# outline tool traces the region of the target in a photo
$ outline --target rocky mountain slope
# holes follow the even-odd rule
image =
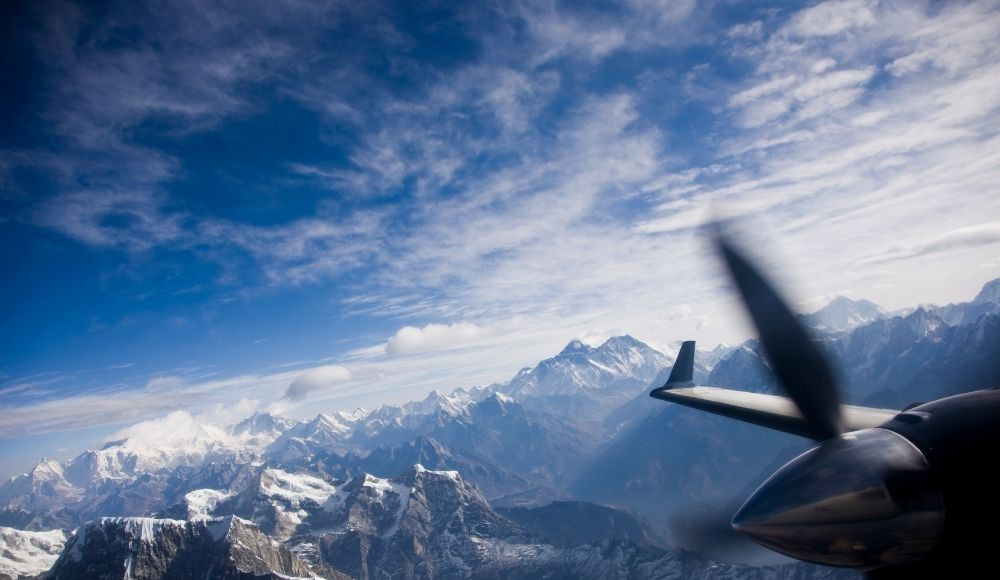
[[[242,511],[316,570],[331,566],[357,578],[454,578],[477,577],[534,578],[538,574],[573,578],[658,577],[699,577],[699,573],[712,570],[753,575],[761,572],[738,566],[719,566],[695,555],[662,548],[659,541],[635,517],[613,509],[580,502],[555,503],[543,508],[494,510],[477,489],[454,471],[432,471],[418,464],[407,473],[391,479],[364,473],[342,484],[328,483],[312,475],[265,470],[260,486],[246,500],[215,504],[213,512]],[[770,569],[763,577],[792,578],[804,574],[805,566],[795,565]]]
[[[178,424],[168,437],[138,433],[62,462],[43,459],[34,469],[0,484],[0,525],[4,525],[0,574],[33,575],[53,564],[64,578],[148,570],[147,578],[208,565],[218,575],[401,577],[728,577],[811,577],[833,573],[806,566],[759,568],[722,566],[675,546],[710,547],[691,537],[706,513],[730,513],[752,487],[806,444],[795,438],[652,400],[647,390],[664,382],[673,359],[626,335],[592,347],[574,340],[563,351],[503,383],[445,394],[434,391],[422,401],[364,411],[328,411],[304,422],[259,412],[232,426]],[[1000,284],[993,282],[970,303],[916,309],[905,315],[876,314],[842,302],[827,309],[820,338],[842,370],[850,401],[892,407],[1000,383]],[[777,389],[759,345],[753,339],[740,346],[698,350],[695,376],[704,383],[769,393]]]
[[[80,527],[50,571],[48,576],[61,579],[134,578],[186,578],[203,577],[226,578],[268,578],[276,580],[292,577],[301,578],[347,578],[342,574],[325,567],[318,567],[315,572],[284,546],[278,545],[249,522],[233,516],[224,518],[189,521],[147,518],[100,518]]]

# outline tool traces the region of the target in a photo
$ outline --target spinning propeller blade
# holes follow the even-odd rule
[[[788,394],[812,428],[811,438],[821,441],[843,433],[843,427],[838,388],[831,367],[805,328],[796,318],[773,286],[717,227],[715,241],[717,248],[722,256],[760,335],[761,340],[774,372]]]

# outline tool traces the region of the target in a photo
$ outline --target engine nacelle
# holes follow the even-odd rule
[[[935,482],[926,456],[904,436],[886,429],[874,428],[848,433],[825,441],[786,464],[755,491],[733,518],[732,527],[766,547],[795,558],[820,564],[868,569],[906,564],[926,557],[942,540],[945,530],[945,511],[943,497]]]

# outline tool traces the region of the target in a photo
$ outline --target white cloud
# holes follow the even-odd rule
[[[862,97],[864,91],[861,89],[842,89],[826,93],[812,99],[799,108],[796,114],[796,120],[801,121],[815,118],[849,106]]]
[[[37,221],[41,224],[58,230],[69,236],[91,245],[117,247],[128,250],[139,251],[178,240],[184,235],[183,215],[166,213],[163,209],[163,197],[141,192],[101,191],[77,191],[56,196],[45,203],[36,211]]]
[[[253,256],[271,283],[281,285],[292,285],[316,281],[338,275],[367,263],[366,259],[376,255],[382,250],[378,241],[386,238],[382,213],[359,211],[346,216],[333,217],[321,215],[272,226],[247,225],[223,220],[206,220],[199,224],[197,234],[190,243],[211,244],[219,252],[242,250]]]
[[[260,408],[259,400],[243,398],[235,402],[215,403],[204,409],[200,410],[196,416],[200,421],[223,426],[233,424],[247,417]]]
[[[858,127],[869,127],[877,124],[890,115],[889,111],[883,110],[874,110],[861,113],[856,116],[849,121],[851,125]]]
[[[854,28],[873,26],[876,22],[875,8],[879,2],[872,0],[828,0],[820,4],[803,10],[796,14],[785,27],[783,32],[794,36],[803,37],[830,36],[846,32]]]
[[[767,81],[735,94],[729,100],[729,106],[743,106],[752,102],[781,91],[793,85],[797,80],[794,75],[789,75]]]
[[[831,59],[824,59],[809,67],[810,76],[790,75],[770,80],[739,92],[729,98],[729,106],[740,110],[740,121],[744,127],[753,129],[775,121],[795,110],[795,118],[799,121],[810,119],[847,106],[861,97],[864,85],[875,75],[876,68],[872,66],[854,70],[841,70],[825,73],[835,62]]]
[[[185,449],[193,440],[198,439],[210,444],[215,441],[223,442],[230,438],[225,427],[239,421],[253,413],[258,407],[257,401],[244,399],[233,403],[222,404],[218,403],[198,413],[192,413],[186,410],[175,410],[164,415],[132,424],[104,438],[105,442],[127,439],[130,447],[150,448]]]
[[[592,347],[598,347],[612,337],[627,334],[625,330],[619,328],[617,329],[592,329],[576,336],[576,339],[585,344]]]
[[[688,21],[604,23],[576,20],[553,3],[540,5],[541,19],[529,20],[524,46],[508,48],[485,38],[481,63],[433,76],[414,96],[373,98],[364,108],[345,112],[336,83],[287,88],[293,98],[338,120],[367,127],[347,172],[323,165],[290,165],[293,177],[370,199],[412,182],[414,202],[404,208],[407,228],[392,228],[392,211],[355,214],[321,206],[315,215],[263,227],[213,219],[193,222],[155,195],[112,195],[112,207],[132,216],[136,231],[120,235],[80,198],[64,197],[70,210],[56,216],[64,232],[98,246],[139,248],[167,242],[249,254],[273,284],[319,281],[362,264],[372,275],[345,305],[353,314],[390,316],[400,322],[439,320],[440,324],[404,327],[389,340],[344,355],[350,371],[312,371],[236,377],[204,384],[167,384],[136,394],[81,396],[6,410],[0,417],[0,434],[130,421],[184,406],[203,408],[238,397],[251,397],[286,412],[305,397],[335,405],[352,397],[411,399],[429,390],[500,380],[593,329],[620,328],[652,342],[669,343],[676,338],[733,339],[738,310],[720,291],[718,266],[697,232],[710,200],[729,201],[737,216],[765,221],[758,225],[777,246],[790,248],[774,267],[798,273],[806,297],[853,287],[884,289],[882,296],[858,294],[892,308],[943,296],[955,301],[964,287],[921,284],[927,256],[950,257],[957,280],[995,257],[996,224],[981,224],[984,215],[1000,215],[1000,140],[997,136],[998,16],[992,4],[950,4],[937,11],[906,3],[823,3],[790,18],[785,29],[755,44],[751,40],[780,24],[781,14],[734,32],[733,55],[750,74],[736,86],[713,84],[709,93],[688,93],[661,76],[567,103],[564,117],[543,116],[560,89],[576,85],[554,61],[567,58],[589,75],[596,62],[620,50],[639,51],[655,42],[640,33]],[[213,111],[195,108],[188,92],[176,95],[152,80],[150,108],[175,118],[210,123],[245,106],[227,99],[229,84],[214,84]],[[685,98],[719,115],[694,156],[679,149],[668,118],[647,118],[647,111],[669,111]],[[133,179],[147,190],[178,170],[169,159],[130,149]],[[469,134],[470,115],[493,131],[488,138]],[[143,105],[132,101],[119,121],[128,125]],[[872,82],[886,57],[894,59],[875,90]],[[652,12],[655,5],[632,7],[633,14]],[[140,175],[138,160],[150,160],[148,173]]]
[[[617,14],[601,16],[594,12],[582,14],[557,2],[547,1],[514,4],[516,16],[524,21],[530,31],[527,37],[529,51],[527,58],[531,65],[538,66],[562,59],[598,61],[619,51],[635,51],[653,46],[690,44],[698,40],[699,22],[696,18],[696,0],[627,0]]]
[[[296,403],[288,399],[284,398],[269,404],[265,408],[266,412],[275,415],[285,415],[296,407]]]
[[[840,70],[810,79],[797,87],[791,93],[794,98],[800,101],[806,101],[847,88],[863,85],[869,81],[875,73],[875,67],[870,66],[856,70]]]
[[[778,99],[770,101],[755,102],[745,108],[741,116],[741,125],[746,128],[754,128],[759,127],[777,119],[790,110],[790,103],[785,99]]]
[[[109,441],[114,441],[128,438],[132,444],[144,445],[164,446],[190,438],[201,429],[201,424],[189,411],[177,410],[164,416],[139,422],[122,429],[105,439]]]
[[[0,418],[0,436],[11,437],[69,430],[134,421],[190,405],[193,401],[180,396],[171,395],[154,397],[133,393],[116,393],[102,392],[98,394],[78,395],[42,401],[14,408],[7,408]]]
[[[746,39],[751,38],[757,38],[761,36],[763,28],[763,24],[760,20],[747,23],[736,24],[727,31],[727,35],[732,38]]]
[[[933,66],[952,74],[960,73],[995,57],[996,33],[996,4],[981,1],[969,3],[945,3],[937,17],[923,20],[913,32],[908,44],[909,52],[893,60],[886,68],[890,73],[901,76],[916,73],[926,66]]]
[[[681,304],[669,310],[666,315],[666,320],[671,321],[680,320],[692,316],[693,310],[691,306],[687,304]]]
[[[328,390],[334,386],[349,381],[352,377],[351,371],[345,367],[338,365],[328,365],[310,369],[298,375],[291,383],[286,391],[285,396],[288,400],[297,402],[303,400],[312,393]]]
[[[821,74],[825,72],[836,65],[836,61],[831,58],[824,58],[815,62],[810,68],[810,72],[813,74]]]
[[[408,326],[402,328],[388,340],[385,346],[385,352],[390,356],[401,356],[434,350],[454,348],[467,345],[471,341],[481,337],[486,334],[486,329],[474,324],[466,322],[449,324],[428,324],[420,328]]]
[[[836,24],[839,33],[790,42],[787,33],[774,34],[754,51],[739,52],[741,59],[751,55],[759,73],[738,87],[727,103],[737,122],[751,129],[722,139],[725,164],[742,168],[722,173],[709,185],[700,179],[691,195],[694,200],[721,199],[736,209],[736,214],[768,223],[756,225],[795,250],[784,265],[809,281],[810,296],[844,288],[830,272],[841,272],[864,296],[891,307],[936,300],[944,285],[922,283],[931,259],[953,258],[954,292],[968,279],[972,288],[981,283],[969,266],[995,251],[990,231],[976,228],[984,213],[1000,212],[992,184],[999,179],[1000,146],[995,130],[1000,84],[995,58],[1000,39],[984,31],[1000,27],[1000,13],[983,3],[951,4],[936,12],[914,4],[871,4],[883,26]],[[871,85],[884,54],[917,55],[923,64],[893,79],[880,79],[876,91]],[[653,233],[693,223],[696,215],[680,216],[677,207],[664,208],[647,216],[638,231]],[[891,247],[890,251],[873,255],[872,248]],[[935,232],[959,232],[937,239]],[[944,300],[959,301],[964,295],[954,294]],[[887,259],[893,261],[893,272],[884,268]]]
[[[272,401],[279,398],[289,383],[299,372],[294,371],[263,375],[237,375],[215,380],[161,383],[159,388],[130,389],[122,386],[87,393],[37,401],[15,406],[6,406],[0,416],[0,437],[11,437],[129,423],[166,415],[180,408],[200,417],[206,416],[218,419],[230,411],[238,413],[257,405],[256,401]]]

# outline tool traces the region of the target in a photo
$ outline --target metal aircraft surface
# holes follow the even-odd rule
[[[732,519],[732,527],[767,548],[807,562],[866,570],[874,577],[924,577],[975,571],[995,560],[1000,495],[993,469],[1000,451],[1000,389],[979,390],[916,405],[901,411],[844,405],[827,359],[776,290],[726,236],[719,232],[715,242],[752,318],[774,372],[789,397],[693,385],[694,341],[683,343],[667,383],[649,393],[653,397],[816,440],[819,444],[783,466],[754,492]]]

